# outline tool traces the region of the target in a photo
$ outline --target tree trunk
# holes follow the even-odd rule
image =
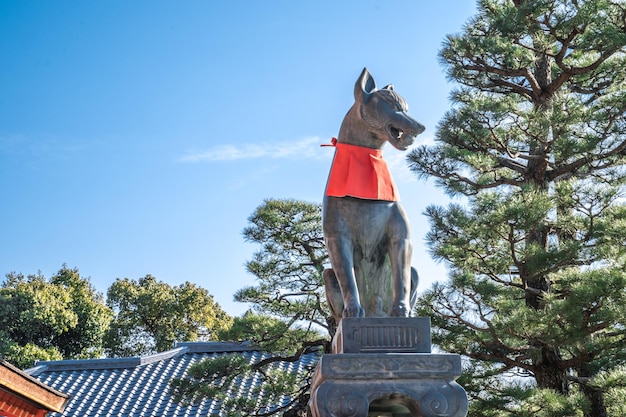
[[[566,371],[560,366],[562,360],[561,355],[557,347],[553,347],[535,343],[538,347],[540,351],[540,357],[535,361],[534,368],[534,372],[538,387],[543,388],[551,389],[561,394],[566,395],[569,391]]]
[[[583,386],[582,390],[585,396],[590,403],[590,409],[584,413],[584,417],[609,417],[607,411],[604,401],[604,395],[602,391],[597,389],[586,386]]]
[[[604,400],[604,393],[600,390],[587,384],[585,381],[581,385],[581,390],[589,402],[590,408],[585,412],[584,417],[608,417],[608,414]],[[586,381],[586,380],[591,377],[596,373],[589,369],[589,365],[587,361],[586,363],[582,364],[577,371],[579,377]]]
[[[538,355],[534,361],[533,369],[538,388],[552,389],[561,394],[565,395],[569,392],[569,388],[566,369],[562,367],[562,357],[558,346],[551,346],[538,341],[530,341],[537,350]],[[529,159],[526,175],[526,181],[541,190],[547,191],[549,186],[546,176],[549,165],[550,144],[552,140],[552,128],[547,120],[540,116],[539,121],[541,125],[536,132],[537,136],[530,138]],[[540,115],[551,111],[552,97],[549,86],[551,81],[551,63],[553,59],[545,52],[538,52],[539,54],[533,73],[537,84],[541,87],[541,91],[535,99],[534,104],[535,109]],[[526,306],[538,312],[544,308],[542,301],[543,295],[550,292],[550,281],[545,274],[525,269]],[[527,232],[526,245],[536,245],[547,251],[550,228],[544,224],[540,224],[533,230]],[[534,43],[538,49],[542,46],[540,40]],[[545,51],[549,49],[544,45]]]

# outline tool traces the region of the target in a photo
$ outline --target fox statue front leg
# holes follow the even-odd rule
[[[335,301],[335,307],[342,310],[332,313],[341,317],[362,317],[366,314],[361,304],[360,297],[353,265],[354,260],[353,255],[352,243],[350,239],[343,237],[331,237],[326,239],[329,255],[333,269],[328,269],[324,271],[324,277],[325,281],[329,280],[334,282],[337,289],[339,289],[339,293],[341,300],[341,306]]]

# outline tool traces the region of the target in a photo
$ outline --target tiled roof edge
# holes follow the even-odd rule
[[[8,372],[0,372],[3,378],[0,378],[1,386],[14,392],[24,398],[26,398],[30,401],[47,408],[49,410],[57,412],[62,412],[70,398],[70,395],[57,390],[39,380],[9,363],[4,360],[0,359],[0,367]]]

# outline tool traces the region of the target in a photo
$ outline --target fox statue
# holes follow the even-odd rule
[[[409,317],[415,304],[418,279],[417,271],[410,266],[412,250],[409,224],[406,213],[400,203],[397,189],[382,155],[382,148],[388,141],[396,150],[405,151],[413,142],[415,137],[424,131],[424,126],[409,116],[406,101],[395,92],[391,84],[379,90],[366,67],[356,82],[354,92],[355,101],[343,120],[338,137],[332,144],[336,147],[323,201],[323,232],[332,267],[323,273],[327,300],[337,324],[343,317],[386,317],[390,316]]]

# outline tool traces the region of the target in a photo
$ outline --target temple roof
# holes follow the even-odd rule
[[[174,403],[169,393],[169,381],[173,378],[182,377],[191,365],[205,359],[236,353],[243,354],[252,364],[272,355],[257,350],[248,344],[216,342],[186,342],[176,344],[172,350],[153,355],[140,357],[79,360],[47,361],[38,362],[36,366],[25,371],[41,382],[72,397],[62,414],[50,412],[50,417],[106,417],[141,416],[145,417],[170,416],[183,416],[187,417],[206,416],[217,413],[221,416],[220,402],[208,399],[198,404],[184,406]],[[294,363],[279,362],[277,367],[290,372],[303,373],[318,362],[320,356],[315,353],[308,353]],[[224,387],[235,394],[254,395],[254,390],[260,383],[258,376],[237,379],[230,387]],[[285,397],[283,405],[290,400]]]

